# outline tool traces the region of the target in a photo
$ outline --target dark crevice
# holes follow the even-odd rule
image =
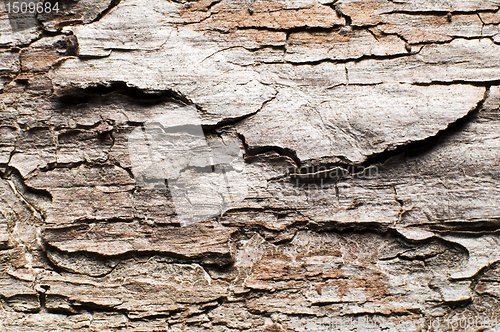
[[[379,38],[378,37],[372,30],[373,29],[368,28],[370,29],[366,29],[374,38],[377,42],[379,42]],[[406,40],[405,41],[406,43]]]
[[[385,36],[395,36],[405,42],[405,50],[410,53],[415,52],[413,53],[418,53],[421,51],[422,47],[417,51],[412,51],[411,45],[413,45],[403,36],[399,33],[395,32],[386,32],[382,30],[379,30],[382,35]],[[372,33],[374,33],[370,30],[372,29],[367,29]],[[421,45],[415,44],[415,45],[419,46],[423,46]]]
[[[258,113],[261,110],[257,110],[257,111],[250,113],[237,117],[231,117],[225,118],[214,125],[202,125],[203,131],[205,135],[213,134],[224,127],[229,127],[234,126],[239,123],[248,118]]]
[[[327,232],[332,232],[340,234],[353,234],[351,233],[363,234],[367,233],[384,234],[389,230],[390,225],[382,224],[379,222],[367,222],[359,223],[354,221],[352,222],[325,221],[324,221],[320,222],[322,223],[310,222],[308,224],[308,229],[318,233]]]
[[[75,253],[64,252],[48,245],[43,247],[45,248],[43,253],[45,262],[47,264],[57,272],[61,274],[61,273],[65,273],[79,275],[86,275],[93,278],[101,278],[105,277],[109,275],[119,266],[121,261],[119,262],[113,258],[105,257],[101,256],[97,254],[85,252],[73,252]],[[65,258],[69,260],[82,261],[82,257],[90,259],[104,266],[104,269],[108,269],[108,271],[101,273],[87,273],[83,271],[77,271],[69,267],[62,266],[57,262],[49,257],[49,252],[52,256],[55,253],[60,256],[66,256]],[[86,262],[82,262],[83,264],[87,264]]]
[[[103,11],[97,15],[95,19],[88,23],[90,24],[98,21],[104,17],[106,15],[114,8],[119,4],[120,4],[121,0],[111,0],[111,1],[108,7]]]
[[[418,154],[423,152],[436,145],[439,140],[454,133],[462,131],[466,125],[476,118],[481,108],[489,93],[490,84],[482,83],[486,88],[485,94],[480,102],[463,117],[448,125],[446,128],[439,131],[434,135],[422,140],[412,142],[389,149],[377,154],[370,155],[362,164],[354,164],[345,158],[343,162],[325,164],[301,168],[302,162],[297,156],[296,152],[291,149],[273,146],[264,146],[252,148],[248,147],[243,135],[239,135],[244,144],[247,157],[253,156],[272,151],[284,156],[288,157],[295,161],[297,168],[296,172],[289,174],[292,180],[319,181],[323,181],[326,179],[334,179],[335,181],[355,175],[368,175],[364,172],[370,168],[370,166],[381,165],[391,158],[403,154]],[[459,83],[445,83],[448,85]],[[358,166],[359,170],[353,168]],[[370,176],[364,176],[366,179]]]
[[[112,81],[105,83],[95,84],[86,88],[77,88],[65,90],[58,96],[60,101],[64,104],[74,104],[87,103],[95,97],[106,95],[113,93],[117,93],[124,96],[127,96],[142,104],[153,105],[159,104],[166,101],[175,101],[183,105],[189,105],[193,104],[188,98],[177,92],[172,90],[160,90],[162,91],[141,89],[130,85],[123,81]]]
[[[486,25],[481,16],[479,13],[476,13],[476,15],[481,22],[482,23],[481,36],[483,33],[483,29],[485,25]]]
[[[42,247],[40,251],[40,256],[43,260],[43,263],[47,266],[46,270],[51,270],[60,274],[67,272],[67,269],[61,267],[52,261],[48,256],[48,252],[51,251],[57,251],[62,253],[62,252],[55,248],[47,244],[43,241],[41,242]],[[43,284],[39,287],[46,289],[46,290],[50,289],[50,286],[44,285]]]
[[[282,156],[290,158],[296,164],[297,168],[301,168],[301,162],[297,155],[295,151],[291,149],[275,146],[262,146],[250,148],[246,143],[242,134],[238,134],[242,140],[245,147],[245,159],[250,157],[254,157],[258,155],[267,153],[268,152],[274,152]]]
[[[351,26],[352,24],[352,18],[349,16],[343,13],[340,7],[334,3],[330,5],[335,11],[338,17],[344,18],[346,22],[346,25]]]
[[[439,220],[442,224],[430,223],[419,223],[418,226],[423,227],[429,231],[436,232],[442,234],[464,235],[475,236],[473,235],[491,234],[500,233],[500,217],[497,218],[493,218],[490,220],[469,220],[457,221]]]
[[[398,311],[384,312],[378,311],[380,312],[368,312],[350,313],[344,314],[343,318],[344,317],[348,318],[359,318],[369,316],[371,316],[375,314],[382,317],[392,318],[397,317],[405,317],[409,316],[409,317],[413,318],[414,314],[415,313],[411,310],[407,310],[403,311]]]
[[[81,312],[85,311],[90,313],[99,312],[119,313],[124,315],[128,315],[129,311],[125,309],[120,309],[109,306],[99,304],[91,302],[75,301],[69,301],[71,305],[71,307],[75,309],[75,311],[79,311]]]
[[[90,163],[83,161],[78,161],[80,162],[75,162],[61,163],[53,162],[47,163],[47,165],[43,167],[37,169],[41,172],[48,172],[58,168],[71,169],[80,167],[81,165],[96,166],[94,165],[104,166],[104,164],[94,163]]]
[[[1,177],[5,179],[13,180],[16,185],[16,190],[22,195],[24,199],[30,198],[25,196],[33,195],[52,202],[53,197],[49,191],[30,187],[25,184],[25,180],[22,176],[20,172],[15,167],[8,166],[5,174]],[[29,201],[31,205],[35,202]],[[39,212],[41,211],[36,211]]]
[[[404,202],[404,201],[398,198],[398,195],[397,190],[395,186],[393,186],[394,194],[394,198],[399,205],[400,203],[401,208],[403,208],[405,203]]]
[[[296,212],[299,210],[295,208],[268,207],[257,208],[253,207],[243,207],[241,208],[232,208],[228,210],[223,214],[225,215],[229,215],[233,213],[238,213],[257,212]]]
[[[488,39],[494,42],[492,38],[494,37],[492,36],[465,36],[461,35],[457,36],[447,35],[451,38],[450,39],[442,40],[433,40],[421,41],[414,43],[409,43],[409,45],[415,46],[419,46],[422,48],[427,45],[444,45],[451,44],[454,40],[458,39],[471,40],[479,40]],[[397,33],[393,33],[393,35],[396,35],[402,39],[404,38]]]
[[[193,264],[194,263],[217,266],[223,269],[234,264],[234,259],[230,253],[223,253],[206,251],[196,255],[184,255],[176,252],[152,250],[138,250],[132,249],[120,254],[112,255],[103,255],[99,253],[83,250],[79,251],[67,252],[49,243],[44,234],[50,232],[52,236],[59,236],[63,237],[61,241],[64,241],[64,237],[76,236],[79,231],[86,230],[92,233],[92,226],[89,224],[74,224],[57,228],[46,228],[42,230],[42,244],[46,251],[53,251],[70,257],[76,255],[83,255],[94,258],[101,261],[111,260],[117,260],[122,261],[133,258],[157,256],[171,259],[173,263]],[[122,220],[115,220],[107,219],[100,221],[102,223],[119,222]],[[181,228],[178,226],[168,228],[175,229]],[[167,228],[160,225],[158,228]],[[57,267],[60,270],[65,268]],[[233,234],[232,238],[237,235]],[[95,222],[100,222],[96,220]]]
[[[114,255],[102,255],[96,252],[84,251],[65,252],[50,244],[44,241],[44,246],[47,251],[53,251],[69,257],[82,255],[94,258],[98,261],[105,262],[112,260],[122,262],[130,259],[149,258],[154,256],[168,258],[170,264],[198,264],[208,266],[217,267],[224,270],[233,265],[234,261],[232,257],[228,254],[223,254],[211,252],[205,252],[195,256],[186,256],[172,252],[150,250],[146,251],[141,251],[131,250],[125,253]],[[78,274],[86,274],[84,273],[71,271],[52,262],[50,265],[58,272],[64,271],[65,273]],[[116,267],[115,265],[110,271],[97,276],[95,274],[91,276],[95,278],[100,278],[109,275]]]
[[[291,242],[299,230],[309,230],[308,221],[300,220],[293,221],[293,223],[282,229],[278,230],[269,228],[265,225],[253,224],[252,225],[246,224],[241,224],[236,221],[236,222],[221,220],[221,224],[227,227],[238,227],[241,237],[247,240],[251,238],[254,234],[258,234],[268,242],[274,245],[285,245]],[[238,217],[237,213],[232,215],[228,215],[228,217]],[[269,212],[269,208],[262,212]],[[296,214],[297,210],[290,211]],[[220,269],[217,265],[214,266]]]
[[[286,63],[298,66],[301,65],[318,65],[324,63],[342,64],[355,62],[354,63],[360,62],[366,60],[388,60],[402,58],[419,54],[423,47],[422,47],[416,51],[409,52],[405,53],[394,54],[390,55],[363,55],[359,57],[355,58],[341,59],[324,59],[312,61],[286,61]]]
[[[498,268],[500,261],[494,261],[489,263],[481,268],[473,275],[469,277],[450,278],[450,280],[454,282],[465,281],[471,281],[471,291],[474,292],[477,285],[481,280],[484,275],[490,270]]]
[[[200,11],[208,12],[210,11],[211,13],[211,9],[216,5],[222,1],[223,0],[216,0],[212,1],[210,4],[209,3],[207,7]]]
[[[38,295],[39,302],[40,306],[40,311],[42,312],[46,310],[46,294],[43,292],[41,292],[37,291]]]
[[[267,49],[281,51],[286,51],[286,46],[285,44],[281,45],[271,45],[263,44],[258,47],[253,48],[240,46],[250,52],[255,52]]]
[[[496,278],[490,279],[484,277],[486,273],[492,270],[498,270],[500,267],[500,262],[497,261],[490,264],[482,268],[473,276],[471,286],[471,290],[475,291],[476,288],[479,282],[483,281],[484,282],[494,282],[498,283],[499,282]]]
[[[252,26],[242,27],[238,27],[237,30],[245,31],[246,30],[266,31],[273,32],[283,32],[287,34],[297,33],[301,32],[314,33],[320,33],[337,32],[343,25],[336,25],[332,27],[313,27],[305,26],[301,27],[285,28],[287,29],[281,28],[277,28],[257,26],[253,27]],[[218,31],[222,33],[224,32]]]
[[[454,15],[475,15],[478,13],[493,13],[497,11],[493,10],[483,9],[483,10],[479,9],[474,11],[455,11],[451,10],[421,11],[401,10],[397,10],[381,13],[379,15],[403,14],[414,16],[448,16],[449,14]]]
[[[43,305],[42,307],[43,302],[40,296],[40,292],[36,292],[38,293],[33,295],[29,294],[18,294],[11,296],[0,295],[0,301],[5,301],[3,302],[9,304],[14,302],[19,301],[27,303],[39,302],[40,306],[40,308],[35,307],[27,308],[23,308],[23,310],[19,310],[13,309],[16,311],[20,311],[26,313],[39,313],[43,311]],[[5,310],[3,306],[0,306],[3,310],[5,314]],[[1,330],[4,331],[6,330]]]
[[[202,125],[203,130],[205,135],[211,134],[224,127],[229,127],[234,126],[248,118],[252,117],[262,110],[265,106],[276,98],[278,92],[275,92],[272,97],[264,101],[259,109],[253,112],[237,117],[232,117],[226,118],[220,121],[214,125]]]
[[[436,145],[436,143],[445,137],[457,132],[461,132],[465,127],[468,124],[473,121],[477,117],[482,106],[489,95],[490,85],[487,85],[483,97],[473,109],[469,111],[466,115],[449,124],[446,128],[439,131],[434,135],[422,140],[412,142],[404,145],[398,146],[392,149],[388,149],[380,153],[369,156],[362,164],[362,166],[367,167],[373,165],[386,163],[385,162],[389,159],[403,153],[410,154],[418,154],[423,152]]]
[[[113,50],[109,50],[109,54],[103,55],[82,55],[78,54],[78,58],[82,60],[86,60],[101,59],[109,57],[112,51]]]
[[[476,81],[456,80],[453,80],[449,81],[437,81],[423,82],[419,82],[411,83],[412,85],[421,86],[426,86],[441,85],[445,86],[458,85],[470,85],[480,87],[485,87],[489,89],[491,86],[496,85],[500,85],[500,80],[492,80]]]

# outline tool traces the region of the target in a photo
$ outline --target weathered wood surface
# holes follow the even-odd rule
[[[59,15],[38,15],[35,26],[13,32],[3,1],[0,8],[0,331],[311,331],[340,330],[339,326],[365,332],[368,326],[377,331],[458,331],[456,319],[475,318],[468,330],[479,331],[483,320],[500,320],[500,27],[499,0],[353,0],[253,1],[82,0],[62,3]],[[150,121],[163,118],[165,127],[189,123],[185,116],[196,112],[210,146],[235,145],[245,163],[237,184],[246,194],[221,215],[181,228],[170,191],[140,187],[134,172],[134,156],[130,156],[130,134]],[[206,191],[217,191],[216,184],[207,184]]]

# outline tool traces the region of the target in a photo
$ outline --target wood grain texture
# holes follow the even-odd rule
[[[459,331],[460,321],[471,331],[496,331],[500,326],[500,153],[500,2],[496,0],[304,0],[198,1],[80,0],[62,3],[58,15],[42,13],[26,29],[14,31],[4,1],[0,5],[0,331],[297,331]],[[178,127],[199,127],[211,156],[193,141],[188,158],[165,154],[185,137],[175,135]],[[181,188],[191,206],[199,205],[215,213],[186,227],[182,224],[175,190]],[[135,136],[164,140],[153,145],[130,147]],[[148,153],[160,155],[148,174],[142,174]],[[217,177],[201,177],[212,171],[232,189],[223,194]],[[215,172],[216,158],[223,159],[226,167]],[[177,172],[187,177],[171,182]]]

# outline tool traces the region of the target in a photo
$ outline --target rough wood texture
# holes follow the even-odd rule
[[[13,31],[4,1],[0,7],[0,331],[338,331],[499,331],[500,325],[500,17],[498,0],[288,0],[214,1],[122,0],[61,2],[58,15],[41,14],[25,29]],[[165,138],[174,125],[201,125],[210,148],[233,146],[243,164],[228,162],[232,188],[244,189],[244,197],[231,198],[228,210],[217,206],[227,202],[214,179],[203,183],[202,190],[188,182],[189,201],[223,213],[183,227],[176,215],[174,184],[163,177],[160,162],[154,175],[170,188],[145,187],[139,183],[129,138],[136,129],[144,131],[156,122],[157,137]],[[214,164],[201,164],[201,158],[190,173]]]

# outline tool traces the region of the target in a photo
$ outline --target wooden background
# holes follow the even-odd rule
[[[460,331],[479,331],[500,319],[500,153],[500,2],[496,0],[193,0],[79,0],[59,2],[59,14],[40,14],[28,28],[13,32],[3,1],[0,10],[0,331],[333,331],[348,327],[355,331]],[[245,163],[240,187],[248,188],[245,196],[221,215],[181,228],[169,192],[138,187],[129,151],[128,135],[148,121],[160,118],[175,122],[194,106],[208,141],[214,144],[236,144]],[[357,171],[371,170],[370,177]]]

